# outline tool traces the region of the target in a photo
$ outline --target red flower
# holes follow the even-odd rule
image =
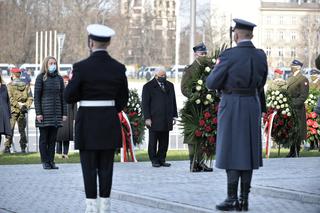
[[[212,120],[213,124],[217,124],[217,118],[215,116]]]
[[[129,117],[132,117],[136,115],[137,113],[134,111],[129,113]]]
[[[288,117],[287,114],[284,114],[283,117],[285,119],[289,118]]]
[[[317,116],[318,115],[314,112],[311,112],[310,115],[311,118],[316,118]]]
[[[205,129],[206,132],[209,132],[213,129],[209,126],[206,126]]]
[[[216,142],[216,138],[213,136],[209,136],[207,139],[210,144],[214,144]]]
[[[279,120],[279,124],[281,127],[284,123],[284,121],[283,120]]]
[[[207,119],[211,117],[211,114],[208,112],[204,112],[204,117]]]
[[[308,118],[307,123],[308,126],[312,126],[314,122],[313,120],[309,119]]]
[[[317,122],[315,121],[314,120],[312,127],[314,128],[318,128],[319,126]]]
[[[134,124],[132,124],[136,127],[139,125],[138,122],[134,122]]]
[[[204,126],[205,124],[205,120],[201,119],[199,122],[200,127],[201,126]]]
[[[202,136],[202,132],[200,130],[196,130],[195,133],[196,138],[197,137],[201,137]]]
[[[316,135],[317,134],[317,130],[313,128],[309,128],[309,129],[311,133],[311,134]]]

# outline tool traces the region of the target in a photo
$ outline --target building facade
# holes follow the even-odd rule
[[[121,0],[121,4],[120,8],[122,16],[125,16],[128,21],[128,33],[130,37],[127,42],[127,47],[125,59],[125,64],[136,64],[149,66],[152,65],[171,65],[174,63],[175,47],[175,35],[176,25],[175,4],[175,0]]]
[[[293,59],[302,60],[306,67],[315,67],[314,62],[315,58],[320,52],[320,0],[287,0],[289,1],[273,2],[262,1],[260,9],[259,46],[264,49],[268,57],[269,68],[285,67],[289,67]]]

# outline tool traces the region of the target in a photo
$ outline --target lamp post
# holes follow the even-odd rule
[[[65,34],[63,33],[59,33],[57,34],[58,48],[58,53],[57,58],[58,68],[60,65],[61,58],[61,54],[63,47],[65,38]]]

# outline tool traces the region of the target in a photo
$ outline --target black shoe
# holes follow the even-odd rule
[[[200,164],[199,165],[199,166],[201,170],[201,171],[206,172],[213,172],[213,168],[208,167],[206,164],[202,163]]]
[[[165,167],[170,167],[172,165],[169,163],[164,162],[159,164],[162,166]]]
[[[42,163],[43,169],[49,170],[50,168],[51,170],[51,165],[48,163]]]
[[[159,167],[162,166],[158,163],[152,163],[152,167]]]
[[[236,210],[237,211],[241,211],[238,200],[237,199],[233,200],[232,200],[228,198],[225,201],[217,205],[216,204],[216,208],[217,210],[226,211],[232,211]]]
[[[239,206],[241,211],[248,211],[248,200],[246,199],[240,199],[239,202]]]
[[[52,162],[50,163],[51,169],[58,169],[60,168],[56,166],[54,162]]]
[[[21,149],[21,153],[25,154],[26,152],[26,150],[25,149]]]
[[[3,153],[10,154],[10,148],[9,147],[5,147],[4,151],[3,152]]]

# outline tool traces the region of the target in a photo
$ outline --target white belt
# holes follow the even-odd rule
[[[115,106],[115,101],[113,100],[81,100],[79,103],[80,107],[100,107]]]

